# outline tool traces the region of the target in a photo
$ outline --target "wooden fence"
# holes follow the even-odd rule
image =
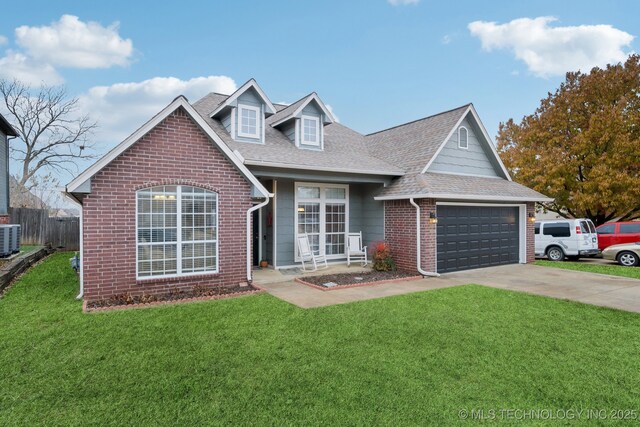
[[[79,218],[75,217],[50,217],[47,210],[24,208],[10,208],[10,224],[21,224],[21,245],[43,245],[50,243],[53,248],[63,248],[66,250],[75,251],[79,250]]]

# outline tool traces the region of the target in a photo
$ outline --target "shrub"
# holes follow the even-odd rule
[[[379,271],[396,271],[396,266],[391,255],[391,251],[389,245],[385,242],[377,242],[372,245],[372,253],[373,269]]]

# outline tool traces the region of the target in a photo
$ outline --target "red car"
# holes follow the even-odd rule
[[[617,244],[640,242],[640,221],[631,221],[627,222],[608,223],[598,226],[596,229],[598,236],[598,247],[601,251],[607,247]]]

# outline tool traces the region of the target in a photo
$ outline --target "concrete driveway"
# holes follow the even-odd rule
[[[476,284],[591,304],[640,313],[640,280],[539,266],[514,264],[445,274],[437,278],[427,278],[405,282],[385,283],[371,286],[324,291],[309,287],[293,281],[293,277],[287,277],[274,270],[255,275],[256,283],[275,296],[303,308],[310,308],[384,297],[469,284]],[[345,272],[354,270],[342,268]],[[322,271],[309,274],[323,274]]]
[[[606,275],[539,266],[528,264],[524,265],[516,264],[446,274],[435,280],[451,281],[460,284],[471,283],[563,299],[640,313],[640,280]]]

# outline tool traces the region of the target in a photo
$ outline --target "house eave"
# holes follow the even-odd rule
[[[539,197],[505,196],[479,195],[444,193],[415,193],[413,194],[408,194],[385,196],[375,196],[374,200],[384,201],[385,200],[401,200],[413,198],[416,199],[426,198],[430,199],[447,200],[479,201],[513,202],[551,202],[554,200],[545,196]]]
[[[317,166],[312,166],[274,162],[269,162],[254,160],[245,160],[244,164],[248,166],[258,166],[276,168],[303,170],[323,172],[331,172],[355,174],[373,175],[394,176],[398,177],[403,175],[406,173],[399,171],[364,170],[357,170],[342,168],[337,168]]]

